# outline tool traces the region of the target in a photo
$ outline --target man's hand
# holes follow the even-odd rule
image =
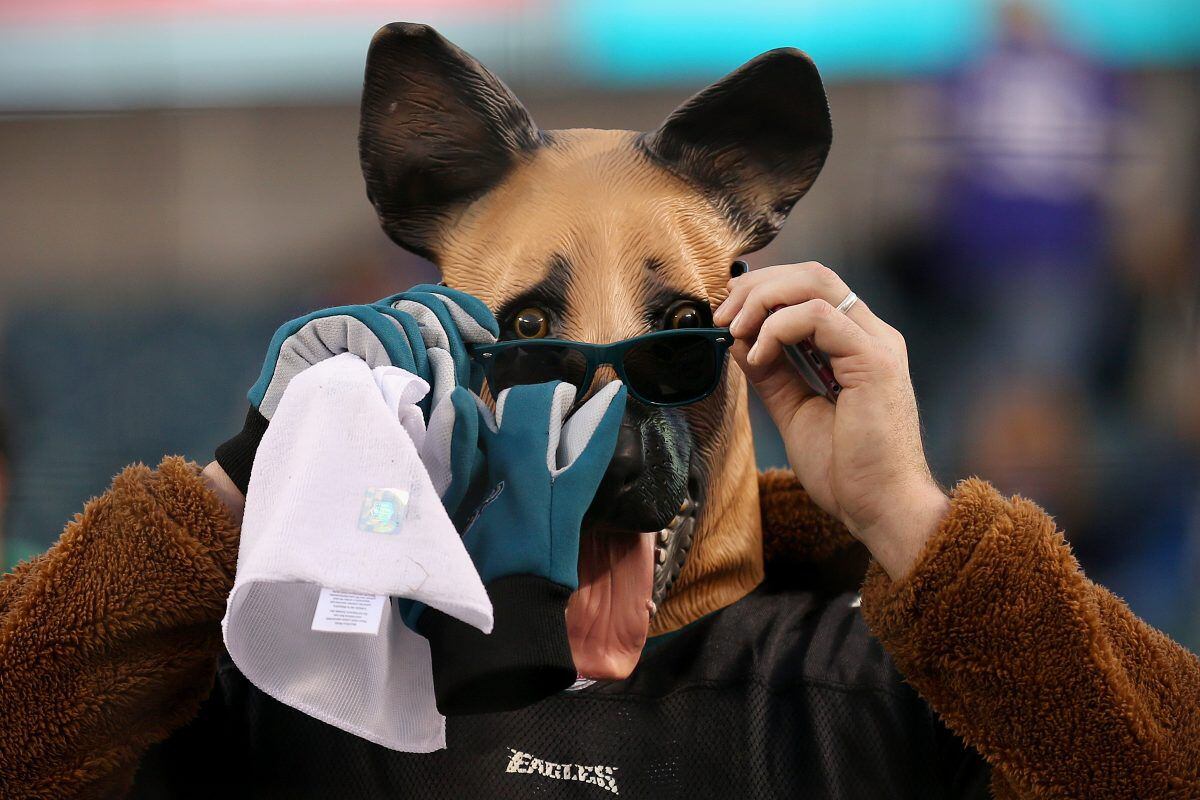
[[[217,461],[212,461],[202,470],[201,477],[209,488],[213,491],[226,507],[235,521],[240,525],[244,514],[245,502],[245,496],[223,469]]]
[[[899,332],[875,315],[861,299],[844,314],[835,308],[851,291],[836,273],[819,263],[770,266],[730,280],[730,294],[713,316],[716,324],[729,326],[736,342],[731,352],[758,393],[780,431],[794,472],[817,504],[838,518],[864,543],[893,579],[905,577],[926,541],[949,508],[948,499],[933,479],[925,458],[914,391],[910,380],[906,343]],[[836,405],[814,394],[781,349],[809,337],[829,355],[834,374],[843,388]]]

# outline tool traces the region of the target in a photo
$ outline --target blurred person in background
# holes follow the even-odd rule
[[[1089,572],[1123,596],[1155,623],[1181,636],[1185,627],[1186,534],[1196,478],[1194,451],[1139,409],[1177,406],[1179,378],[1194,368],[1174,354],[1188,321],[1176,311],[1195,299],[1194,286],[1188,291],[1184,258],[1161,252],[1173,238],[1161,221],[1142,244],[1122,254],[1112,217],[1119,150],[1133,118],[1115,74],[1070,48],[1034,4],[1012,1],[999,6],[996,42],[950,77],[943,89],[948,165],[936,207],[932,273],[918,302],[928,314],[950,307],[955,336],[933,337],[926,366],[933,435],[950,470],[995,476],[997,484],[1044,502],[1062,523]]]
[[[1081,444],[1091,440],[1091,381],[1102,346],[1113,289],[1108,243],[1108,201],[1115,143],[1122,114],[1115,80],[1106,70],[1067,48],[1038,9],[1024,1],[999,4],[994,42],[938,83],[942,170],[925,237],[905,242],[891,257],[909,286],[906,299],[914,319],[937,319],[943,324],[924,333],[924,358],[914,367],[924,404],[931,409],[929,433],[934,462],[949,472],[975,467],[964,458],[974,450],[975,422],[1004,407],[1007,399],[1030,412],[1034,405],[1074,409]],[[1088,475],[1073,479],[1084,495]],[[1026,455],[1010,451],[1009,461],[1020,462]]]
[[[1099,66],[1065,48],[1039,13],[1025,2],[1002,5],[997,43],[953,76],[945,93],[950,165],[937,215],[945,246],[938,277],[950,293],[980,315],[976,335],[965,347],[976,372],[992,373],[997,362],[1031,376],[1057,374],[1080,375],[1092,354],[1108,281],[1106,198],[1109,186],[1118,115],[1117,88],[1112,76]]]
[[[936,210],[938,256],[932,266],[934,291],[928,305],[957,307],[962,324],[953,339],[945,337],[936,393],[945,401],[982,396],[982,391],[1052,378],[1058,386],[1085,381],[1094,358],[1111,282],[1107,246],[1106,203],[1118,115],[1116,83],[1105,70],[1067,49],[1033,5],[1017,2],[1001,5],[997,41],[949,78],[943,92],[948,164]]]
[[[1013,1],[998,6],[993,42],[936,84],[936,186],[930,214],[884,245],[884,266],[896,278],[917,345],[914,372],[927,419],[931,461],[942,474],[982,473],[1009,491],[1035,498],[1060,520],[1087,571],[1159,626],[1194,643],[1196,494],[1200,481],[1194,425],[1197,372],[1197,263],[1189,225],[1196,208],[1166,189],[1164,135],[1147,116],[1147,88],[1066,44],[1071,30],[1055,26],[1041,5]]]
[[[1120,520],[1113,520],[1097,543],[1109,558],[1098,557],[1097,577],[1195,649],[1200,643],[1200,606],[1194,592],[1200,581],[1200,245],[1188,212],[1157,209],[1132,223],[1119,243],[1122,286],[1127,296],[1129,313],[1126,369],[1112,380],[1128,416],[1121,428],[1126,446],[1116,469],[1122,488],[1140,487],[1145,501],[1135,537],[1119,529]],[[1193,213],[1200,198],[1200,185],[1193,187]],[[1090,557],[1086,541],[1081,556]]]
[[[1196,449],[1179,432],[1180,381],[1196,372],[1184,352],[1195,349],[1195,339],[1179,333],[1194,330],[1195,282],[1179,227],[1153,213],[1147,230],[1122,242],[1112,216],[1118,150],[1132,118],[1113,73],[1069,49],[1034,5],[1016,2],[1001,6],[998,42],[952,78],[946,93],[951,160],[939,207],[942,243],[938,279],[951,302],[963,311],[963,335],[942,364],[938,401],[965,409],[958,435],[949,436],[958,470],[993,475],[1006,490],[1037,498],[1057,515],[1089,573],[1128,601],[1155,624],[1181,637],[1188,631],[1189,531],[1194,525],[1197,480]]]

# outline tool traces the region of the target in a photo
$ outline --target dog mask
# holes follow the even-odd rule
[[[540,130],[510,90],[481,64],[427,26],[395,22],[376,33],[368,55],[361,112],[360,155],[369,195],[384,229],[395,242],[437,263],[447,284],[484,299],[498,316],[504,338],[548,336],[603,344],[670,327],[711,326],[711,310],[724,299],[731,261],[768,243],[819,173],[831,143],[831,124],[823,87],[813,63],[798,50],[780,49],[759,56],[681,105],[656,131]],[[721,386],[709,397],[688,407],[660,409],[629,401],[614,457],[583,527],[578,588],[567,609],[572,652],[581,675],[619,680],[633,671],[647,636],[667,632],[740,599],[761,581],[763,566],[758,494],[744,377],[730,359]],[[592,388],[613,375],[602,369]]]

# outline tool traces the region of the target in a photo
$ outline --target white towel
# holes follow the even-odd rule
[[[386,747],[407,752],[428,752],[445,747],[445,721],[435,706],[428,642],[403,624],[395,598],[416,599],[490,633],[493,613],[484,587],[418,456],[426,431],[417,403],[429,390],[423,380],[397,367],[369,368],[361,359],[345,353],[304,370],[289,383],[257,452],[248,489],[235,582],[223,622],[225,643],[237,667],[262,691],[314,717]]]

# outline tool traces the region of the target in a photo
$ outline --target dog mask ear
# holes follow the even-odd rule
[[[536,149],[542,137],[526,110],[506,86],[476,60],[426,25],[394,22],[377,31],[368,52],[361,108],[359,150],[368,195],[387,234],[400,245],[436,261],[437,237],[451,215],[500,181],[522,154]]]
[[[832,134],[828,105],[819,73],[809,57],[797,49],[783,48],[760,55],[682,104],[657,130],[644,135],[643,144],[658,162],[703,190],[746,236],[745,253],[761,248],[775,237],[795,202],[807,192],[821,170],[830,147]]]

